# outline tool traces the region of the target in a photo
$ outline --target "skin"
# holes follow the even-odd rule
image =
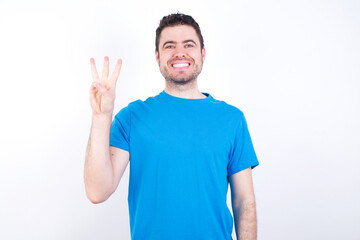
[[[90,59],[91,70],[92,74],[93,82],[90,89],[90,102],[92,110],[92,122],[86,155],[84,173],[85,188],[88,199],[93,203],[100,203],[106,200],[116,189],[129,161],[129,152],[113,147],[109,147],[109,138],[114,106],[116,82],[119,76],[122,63],[122,59],[118,59],[115,69],[109,79],[109,58],[105,56],[101,79],[97,72],[94,59]]]
[[[155,51],[156,58],[161,72],[165,79],[165,91],[171,95],[183,98],[188,98],[193,99],[206,97],[199,91],[198,87],[197,78],[201,71],[205,57],[205,48],[201,49],[200,42],[195,30],[193,27],[186,25],[179,25],[177,26],[164,28],[160,35],[159,46],[159,51]],[[191,66],[182,68],[176,68],[172,65],[175,63],[187,63]]]
[[[124,172],[129,162],[129,152],[123,150],[115,147],[109,147],[109,138],[115,99],[115,91],[116,83],[120,73],[122,61],[123,60],[119,59],[110,78],[109,75],[109,59],[105,56],[103,69],[101,79],[96,69],[94,58],[90,60],[91,69],[93,81],[90,91],[90,102],[92,110],[92,122],[86,155],[84,176],[86,193],[90,201],[94,203],[100,203],[109,198],[111,194],[115,191]],[[173,96],[192,99],[205,98],[206,96],[201,93],[198,88],[197,78],[201,72],[205,56],[205,48],[201,49],[200,42],[195,30],[191,26],[183,25],[164,28],[160,36],[159,47],[159,51],[155,51],[155,55],[161,72],[165,79],[165,92]],[[255,199],[252,180],[251,167],[229,176],[229,180],[231,191],[231,195],[237,239],[244,240],[252,240],[257,239],[257,225]]]
[[[230,176],[229,177],[231,192],[232,207],[234,216],[235,228],[237,239],[242,240],[257,240],[257,224],[256,209],[255,198],[252,179],[252,175],[251,168],[246,169],[241,171]]]

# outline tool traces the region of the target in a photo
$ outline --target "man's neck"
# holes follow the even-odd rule
[[[179,85],[170,84],[170,83],[166,81],[165,88],[165,90],[164,91],[170,95],[181,98],[194,99],[198,99],[205,98],[208,96],[206,96],[199,91],[196,81],[191,84]]]

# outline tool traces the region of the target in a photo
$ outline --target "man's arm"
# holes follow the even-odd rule
[[[86,193],[89,200],[93,203],[100,203],[108,199],[113,192],[115,191],[126,168],[129,161],[129,152],[115,147],[109,147],[109,135],[111,123],[111,119],[106,120],[102,119],[93,118],[91,131],[88,144],[85,162],[85,171],[84,176]]]
[[[94,203],[99,203],[105,201],[116,189],[129,161],[129,152],[125,151],[121,149],[109,146],[109,139],[115,96],[115,87],[120,71],[122,62],[119,58],[112,76],[108,79],[109,71],[109,58],[105,57],[103,70],[101,80],[96,69],[94,59],[90,59],[93,81],[90,91],[90,101],[92,109],[92,122],[90,135],[86,153],[84,177],[86,193],[90,201]]]
[[[238,240],[257,240],[257,227],[256,208],[254,191],[253,186],[251,168],[246,169],[241,171],[230,176],[229,178],[231,190],[232,207],[234,216],[236,234]]]

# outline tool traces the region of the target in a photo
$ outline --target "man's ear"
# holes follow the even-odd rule
[[[156,61],[158,62],[159,65],[159,54],[157,50],[155,50]]]
[[[204,47],[201,51],[202,55],[203,61],[205,60],[206,52]]]

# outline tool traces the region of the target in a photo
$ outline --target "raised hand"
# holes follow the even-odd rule
[[[94,115],[98,115],[102,114],[106,115],[110,115],[113,113],[115,97],[115,89],[117,80],[119,76],[122,64],[122,60],[118,58],[114,71],[109,79],[109,58],[105,56],[104,60],[104,64],[101,79],[99,77],[96,67],[94,58],[90,59],[91,70],[92,74],[93,82],[91,86],[90,93],[90,102],[92,109]]]

